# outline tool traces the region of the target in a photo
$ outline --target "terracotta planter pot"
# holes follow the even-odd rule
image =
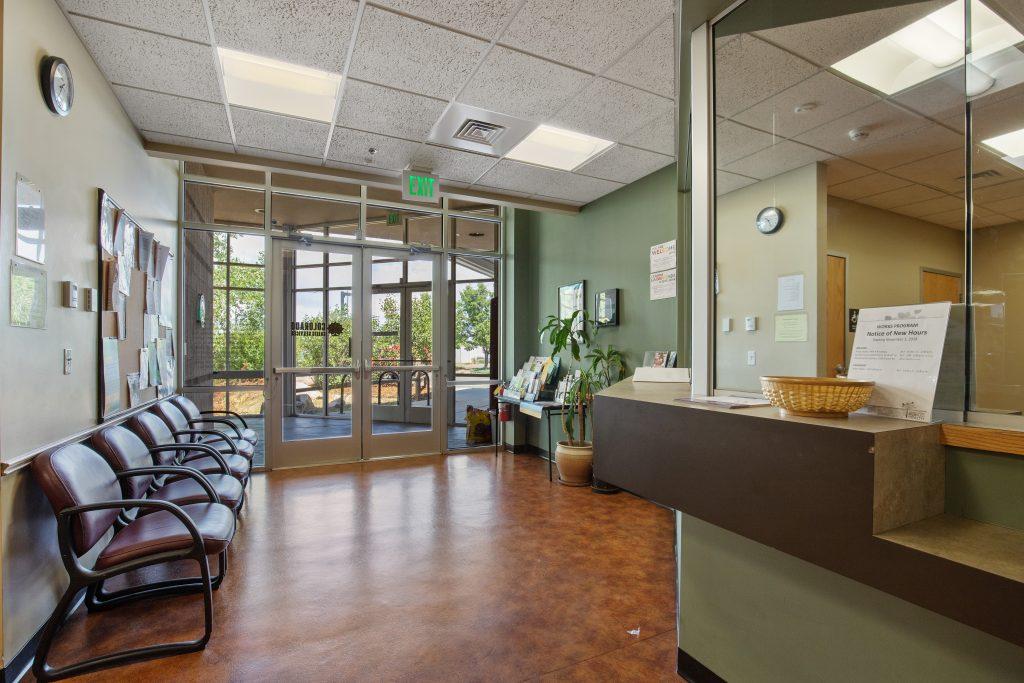
[[[579,445],[569,445],[567,441],[559,441],[556,448],[555,457],[559,475],[559,483],[570,486],[589,486],[592,482],[593,445],[589,442],[583,442]]]

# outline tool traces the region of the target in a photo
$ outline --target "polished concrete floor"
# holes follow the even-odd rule
[[[505,681],[536,680],[620,681],[677,681],[672,513],[624,493],[607,496],[548,483],[546,463],[532,456],[479,454],[409,459],[255,474],[249,502],[240,519],[228,578],[215,596],[215,633],[206,651],[100,672],[83,681]],[[193,636],[201,625],[200,601],[192,596],[150,601],[87,617],[81,610],[71,617],[54,652],[58,663],[70,655]]]

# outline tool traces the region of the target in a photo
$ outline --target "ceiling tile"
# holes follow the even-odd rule
[[[518,0],[459,0],[459,2],[430,0],[376,0],[376,3],[428,21],[444,25],[462,31],[492,39],[511,16],[519,2]]]
[[[138,129],[213,141],[231,143],[231,137],[224,105],[121,86],[113,86],[114,91],[129,117]]]
[[[634,44],[661,19],[674,10],[673,0],[633,0],[629,2],[618,0],[528,0],[499,39],[501,43],[591,72],[600,73],[618,56]]]
[[[963,136],[937,124],[931,124],[852,151],[847,154],[848,158],[875,169],[883,170],[962,147],[964,143]]]
[[[538,194],[574,202],[589,203],[614,191],[624,186],[624,184],[611,181],[583,176],[573,173],[556,172],[557,176],[554,180],[547,183],[543,192]]]
[[[788,25],[759,32],[754,34],[822,66],[829,66],[894,32],[946,4],[948,0],[933,0],[929,2],[917,2],[901,7],[851,13],[837,17]]]
[[[1024,215],[1024,194],[996,201],[986,203],[984,207],[989,210],[1015,218],[1019,218]]]
[[[486,42],[376,8],[367,6],[364,13],[350,70],[350,76],[447,100],[452,98],[461,88],[477,65],[487,46]]]
[[[718,166],[722,166],[766,148],[772,145],[777,139],[768,133],[750,128],[726,119],[718,119],[715,133],[716,147],[715,153]]]
[[[274,160],[315,165],[322,165],[322,157],[314,157],[277,151],[239,145],[238,154],[249,155]]]
[[[918,218],[939,212],[953,210],[959,207],[962,212],[964,206],[963,199],[958,198],[948,195],[943,196],[929,200],[914,203],[893,208],[892,211],[900,214]]]
[[[880,101],[878,97],[855,85],[828,72],[821,72],[732,117],[737,121],[783,137],[794,137],[816,127]],[[800,105],[813,105],[810,110],[797,113],[793,110]]]
[[[716,47],[715,56],[715,106],[717,115],[730,117],[814,75],[819,69],[810,63],[748,34],[742,34],[735,40]]]
[[[761,179],[766,179],[787,171],[795,169],[816,161],[823,161],[831,155],[789,140],[784,140],[776,144],[730,164],[724,166],[721,170],[727,171]]]
[[[909,181],[882,173],[875,173],[829,187],[828,194],[851,200],[858,200],[865,197],[900,188],[910,185]]]
[[[965,172],[964,154],[962,150],[957,149],[892,168],[889,173],[954,194],[964,192],[965,188],[964,176]],[[1019,170],[1009,165],[996,156],[982,150],[974,154],[972,162],[972,171],[976,175],[972,183],[975,190],[988,186],[1001,184],[1012,178],[1018,177]]]
[[[156,143],[174,145],[228,153],[234,153],[234,147],[229,143],[211,141],[150,131],[143,130],[139,132],[148,141]]]
[[[337,127],[334,132],[328,156],[330,160],[352,164],[359,164],[392,171],[401,171],[408,166],[420,145],[417,143],[387,136]],[[370,148],[378,150],[372,157],[367,153]]]
[[[990,186],[973,189],[973,199],[975,203],[987,204],[1006,199],[1024,197],[1024,179],[1017,179]]]
[[[962,118],[965,104],[964,89],[964,71],[961,67],[896,94],[890,99],[923,115],[942,120],[951,116],[958,116]]]
[[[826,179],[828,187],[873,173],[872,169],[840,157],[835,157],[825,161],[826,171]]]
[[[556,175],[557,171],[510,160],[502,160],[480,178],[479,184],[497,188],[530,194],[544,193]]]
[[[522,192],[518,192],[491,186],[475,184],[471,187],[475,190],[505,195],[513,197],[527,198],[531,197],[533,193]]]
[[[209,34],[202,8],[201,0],[162,0],[156,3],[141,3],[136,0],[58,0],[67,11],[181,38],[205,43],[209,43]]]
[[[674,97],[675,89],[675,71],[674,20],[668,19],[642,40],[604,73],[606,77],[668,97]]]
[[[883,209],[889,209],[930,199],[934,199],[946,196],[942,192],[916,184],[907,186],[871,195],[857,200],[858,202]]]
[[[419,141],[425,139],[447,104],[443,101],[349,78],[345,86],[337,122],[340,126]]]
[[[613,147],[592,161],[579,168],[575,169],[574,173],[624,183],[629,183],[646,176],[674,162],[673,157],[619,144]]]
[[[643,123],[621,139],[623,143],[649,150],[675,156],[677,152],[675,138],[676,132],[675,107],[650,121]]]
[[[329,124],[239,107],[231,107],[231,116],[238,145],[311,157],[322,157],[327,144]]]
[[[496,158],[464,151],[431,145],[422,145],[413,157],[413,163],[428,169],[443,179],[459,182],[473,183],[497,162]]]
[[[488,55],[465,89],[458,97],[458,101],[485,109],[539,122],[548,120],[591,80],[591,76],[580,71],[497,45]]]
[[[926,120],[883,101],[841,117],[796,137],[798,141],[826,150],[838,155],[848,156],[861,148],[926,125]],[[860,140],[852,140],[848,133],[854,129],[862,129],[868,132],[868,137]]]
[[[994,215],[984,217],[976,215],[972,218],[972,227],[976,229],[1019,222],[1019,220],[1011,216],[1000,214],[992,214]]]
[[[560,112],[554,117],[553,124],[613,141],[621,141],[643,122],[652,121],[674,109],[674,101],[619,83],[601,78],[595,78]]]
[[[221,101],[219,82],[212,47],[87,18],[72,16],[71,21],[103,73],[109,82],[215,102]]]
[[[1005,97],[996,101],[991,101],[986,97],[976,100],[979,104],[972,107],[972,134],[975,140],[980,141],[1009,132],[1021,129],[1024,125],[1024,100],[1019,87],[1011,89],[1017,93],[1013,96]],[[1020,60],[1024,59],[1024,55],[1018,55],[1016,64],[1020,64]],[[983,107],[979,105],[985,103]]]
[[[249,0],[207,0],[213,24],[215,39],[219,46],[337,73],[342,72],[358,7],[358,3],[341,0],[270,0],[262,3]]]
[[[744,176],[723,171],[717,171],[716,176],[716,194],[719,196],[726,194],[758,182],[758,180]]]

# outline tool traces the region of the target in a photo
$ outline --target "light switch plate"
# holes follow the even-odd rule
[[[747,350],[747,366],[756,366],[756,351],[752,350]]]
[[[732,331],[732,317],[723,317],[721,324],[721,332],[727,333]]]
[[[745,325],[745,330],[749,332],[756,331],[757,329],[757,316],[746,316],[744,321]]]
[[[68,348],[63,349],[63,375],[70,375],[72,371],[72,349]]]

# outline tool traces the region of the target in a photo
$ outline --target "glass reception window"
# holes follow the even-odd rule
[[[715,388],[758,392],[760,374],[842,375],[849,363],[857,312],[863,308],[949,301],[953,311],[937,405],[1020,416],[1024,405],[1024,239],[1024,0],[956,0],[952,2],[892,2],[796,7],[781,0],[748,0],[713,26],[715,205]],[[800,278],[799,297],[779,297],[780,283]],[[778,225],[757,219],[766,208],[782,214]],[[748,315],[757,316],[757,331],[743,330]]]

